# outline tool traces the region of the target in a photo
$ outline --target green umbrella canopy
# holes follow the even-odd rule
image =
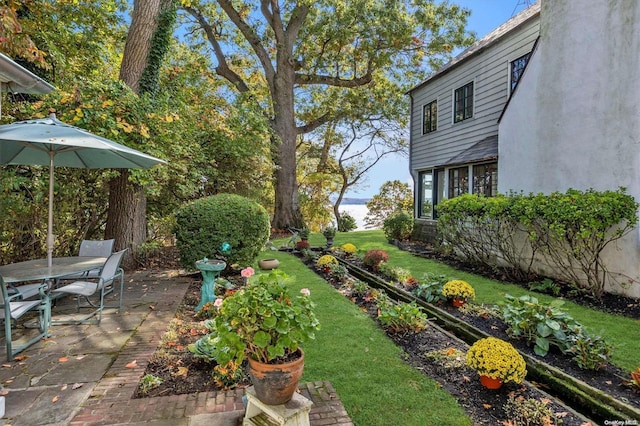
[[[0,126],[0,165],[41,165],[50,167],[49,198],[49,216],[47,236],[47,249],[49,262],[51,266],[54,239],[52,234],[54,166],[97,169],[102,168],[149,168],[157,164],[163,164],[165,161],[93,134],[80,128],[69,125],[56,119],[54,113],[47,118],[22,121]]]

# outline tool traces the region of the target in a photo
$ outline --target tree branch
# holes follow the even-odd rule
[[[230,0],[217,0],[218,3],[225,12],[229,18],[237,27],[249,43],[259,60],[265,72],[265,76],[270,85],[272,85],[275,74],[274,68],[268,53],[265,49],[261,42],[261,39],[245,21],[234,7]]]
[[[215,31],[201,12],[191,7],[185,6],[183,9],[193,16],[204,31],[208,40],[212,47],[218,63],[215,69],[216,73],[229,81],[242,93],[249,91],[249,88],[240,75],[234,72],[228,65],[225,55],[219,42]]]

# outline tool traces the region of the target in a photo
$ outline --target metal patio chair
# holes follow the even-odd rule
[[[79,319],[65,320],[52,320],[52,324],[75,324],[92,322],[98,324],[100,323],[102,312],[104,308],[117,308],[120,312],[122,305],[123,286],[124,278],[124,272],[120,266],[123,256],[127,249],[124,249],[109,256],[96,280],[92,281],[87,281],[91,278],[83,277],[79,280],[52,290],[51,294],[54,299],[66,295],[73,295],[77,296],[77,307],[79,312],[81,308],[94,308],[91,312]],[[105,296],[115,290],[117,282],[119,280],[119,302],[117,306],[108,306],[104,304],[104,300]],[[81,304],[81,298],[87,302],[85,305]],[[96,320],[91,320],[93,316],[97,316]],[[95,302],[90,299],[93,297],[97,299]]]
[[[0,318],[4,321],[5,325],[6,355],[8,361],[12,361],[14,356],[28,347],[37,342],[44,337],[48,337],[48,329],[51,319],[50,303],[48,293],[48,287],[46,283],[41,283],[38,292],[41,298],[30,300],[21,300],[21,295],[16,293],[10,294],[7,286],[0,275],[0,283],[2,300],[0,302]],[[18,320],[27,313],[36,310],[38,311],[38,334],[27,341],[28,342],[15,345],[12,339],[12,331]]]
[[[78,255],[92,257],[108,257],[113,253],[114,239],[107,240],[83,240],[80,246]],[[27,300],[39,295],[39,289],[43,282],[37,283],[17,285],[9,284],[9,294],[19,294],[22,300]],[[100,274],[100,269],[96,269],[80,274],[76,274],[57,279],[53,285],[54,287],[58,287],[62,281],[75,280],[83,278],[98,278]]]

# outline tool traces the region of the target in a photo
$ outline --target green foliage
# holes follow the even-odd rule
[[[571,344],[567,352],[573,356],[573,360],[577,363],[580,368],[598,371],[610,361],[610,355],[613,347],[600,336],[590,335],[584,332],[584,329],[578,328],[575,334],[568,336]]]
[[[413,231],[414,225],[413,217],[405,212],[401,211],[396,211],[383,220],[383,230],[388,241],[389,240],[404,240],[409,239]]]
[[[159,81],[160,69],[163,61],[169,48],[177,18],[177,1],[169,1],[166,8],[160,11],[158,18],[158,24],[151,40],[151,44],[147,60],[147,64],[140,78],[139,85],[139,92],[155,95],[159,90]]]
[[[427,316],[415,302],[409,303],[395,303],[387,298],[380,298],[377,303],[378,311],[378,319],[381,325],[390,333],[398,333],[417,332],[427,327]]]
[[[561,287],[556,283],[552,280],[548,278],[546,278],[541,281],[529,283],[528,287],[530,290],[542,293],[550,294],[556,296],[560,294]]]
[[[411,272],[407,269],[398,266],[394,266],[386,262],[382,262],[379,268],[379,272],[386,276],[388,278],[397,282],[401,283],[405,283],[412,276]]]
[[[364,256],[363,260],[363,264],[375,272],[378,271],[382,262],[387,262],[389,258],[387,252],[383,250],[376,249],[372,249],[367,251]]]
[[[142,394],[147,394],[148,392],[161,385],[163,381],[160,377],[155,376],[151,374],[145,374],[140,380],[140,390]]]
[[[357,229],[356,219],[351,215],[347,212],[342,212],[340,216],[340,220],[338,222],[338,232],[349,232]]]
[[[527,295],[516,298],[507,294],[506,296],[507,302],[503,305],[501,314],[504,321],[509,325],[508,332],[513,337],[523,337],[528,341],[535,344],[534,349],[535,353],[540,356],[545,356],[552,345],[557,347],[560,351],[573,355],[573,359],[581,368],[595,370],[602,368],[610,359],[612,347],[603,337],[589,334],[580,323],[574,320],[570,315],[560,308],[564,302],[557,299],[546,305],[538,303],[537,298]]]
[[[212,258],[221,248],[223,243],[228,243],[231,247],[229,253],[224,253],[228,264],[251,264],[254,260],[268,239],[270,231],[269,215],[265,209],[257,203],[242,196],[231,194],[219,194],[189,203],[181,207],[176,213],[176,245],[179,251],[181,264],[186,268],[193,269],[196,261],[205,257]]]
[[[442,294],[442,290],[445,283],[450,280],[443,274],[425,273],[424,274],[418,285],[413,291],[416,296],[417,297],[421,298],[430,303],[435,303],[447,300],[447,298]]]
[[[534,426],[544,426],[560,424],[562,422],[545,401],[532,398],[526,398],[510,396],[504,408],[508,420],[508,424]]]
[[[365,226],[379,228],[383,227],[384,220],[394,212],[404,212],[411,216],[413,209],[413,194],[408,184],[397,180],[385,182],[381,187],[379,192],[366,204],[368,211],[365,221]]]
[[[217,385],[226,390],[234,388],[244,379],[245,375],[241,365],[233,361],[229,361],[226,365],[217,364],[213,369],[212,378]]]
[[[438,205],[438,230],[445,243],[467,260],[495,268],[499,258],[510,265],[506,272],[519,279],[529,277],[535,257],[542,256],[547,263],[554,266],[559,278],[584,288],[598,298],[603,294],[606,282],[611,277],[601,256],[602,250],[631,231],[636,226],[638,203],[621,187],[618,191],[596,191],[592,189],[581,191],[570,189],[565,193],[540,194],[527,196],[515,194],[488,198],[468,194],[444,201]],[[518,240],[518,236],[528,236],[524,243]]]
[[[319,329],[319,323],[313,311],[314,305],[309,296],[308,289],[302,289],[299,295],[290,295],[286,274],[276,268],[268,274],[260,274],[255,281],[225,299],[220,308],[220,313],[213,319],[205,322],[211,332],[188,347],[197,356],[216,361],[223,366],[232,361],[241,364],[245,357],[249,356],[258,361],[265,363],[296,351],[301,343],[315,338],[315,331]]]

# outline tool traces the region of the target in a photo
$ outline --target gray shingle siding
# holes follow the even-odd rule
[[[498,119],[508,99],[509,93],[509,62],[531,51],[539,32],[539,5],[534,5],[493,32],[459,55],[450,63],[409,92],[412,99],[411,126],[410,168],[415,172],[447,164],[453,158],[485,138],[498,135]],[[472,81],[474,82],[474,104],[473,117],[458,123],[453,123],[453,100],[454,90]],[[422,135],[423,124],[422,119],[423,106],[435,99],[438,103],[437,131]]]

